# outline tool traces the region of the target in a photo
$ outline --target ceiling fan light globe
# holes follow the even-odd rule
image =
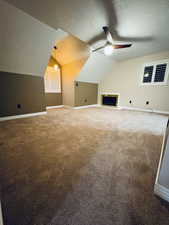
[[[58,66],[56,63],[54,66],[54,70],[57,71],[59,67]]]
[[[113,53],[113,46],[111,45],[106,45],[104,48],[104,54],[108,56],[112,55]]]

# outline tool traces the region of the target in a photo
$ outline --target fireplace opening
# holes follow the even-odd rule
[[[118,95],[102,95],[102,105],[115,106],[119,105],[118,104]]]

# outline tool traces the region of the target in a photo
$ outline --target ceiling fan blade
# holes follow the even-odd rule
[[[106,26],[104,26],[103,29],[107,39],[107,42],[113,44],[114,42],[111,34],[108,27]]]
[[[132,46],[132,44],[115,44],[117,45],[112,45],[112,48],[115,49],[119,49],[128,48]],[[103,46],[102,46],[92,50],[92,52],[95,52],[105,48],[106,45],[105,45]]]
[[[102,46],[92,50],[92,52],[95,52],[100,50],[104,48],[105,46],[106,45]]]
[[[132,46],[132,44],[115,44],[117,45],[113,45],[114,50],[115,49],[118,49],[127,48]]]

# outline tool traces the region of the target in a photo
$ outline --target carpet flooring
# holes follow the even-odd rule
[[[169,225],[169,205],[153,194],[153,190],[162,141],[162,137],[167,123],[167,117],[151,113],[135,112],[124,110],[117,110],[108,108],[96,107],[97,108],[80,109],[76,110],[67,108],[52,110],[48,111],[47,115],[9,121],[0,122],[0,173],[1,197],[4,219],[4,225]]]

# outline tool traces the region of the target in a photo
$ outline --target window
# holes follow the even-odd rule
[[[168,60],[158,61],[146,64],[143,67],[143,71],[141,79],[142,79],[141,81],[142,85],[167,85],[168,81],[169,68],[169,58]]]
[[[167,64],[166,63],[164,64],[160,64],[156,66],[156,70],[154,80],[154,82],[164,82],[165,78],[166,68],[167,68]]]
[[[152,66],[147,66],[144,68],[144,72],[143,83],[150,83],[152,81],[153,71],[154,67]]]
[[[57,68],[48,66],[46,70],[45,77],[45,92],[48,93],[61,93],[61,82],[60,69],[58,66]]]

